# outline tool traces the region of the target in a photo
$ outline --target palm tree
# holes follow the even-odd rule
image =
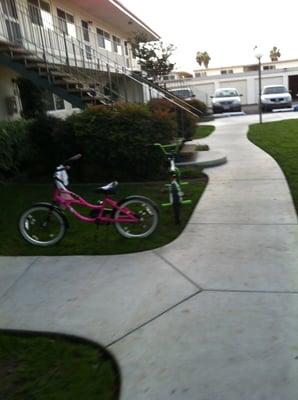
[[[278,61],[278,59],[281,55],[280,51],[275,45],[270,52],[270,58],[272,62],[274,61]]]
[[[209,62],[211,59],[209,55],[206,51],[202,52],[198,51],[196,55],[196,60],[201,67],[202,63],[205,67],[206,68],[208,68]]]

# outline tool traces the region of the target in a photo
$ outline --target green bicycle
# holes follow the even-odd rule
[[[180,225],[181,223],[180,213],[181,209],[181,205],[187,205],[193,202],[190,200],[183,199],[184,194],[180,186],[188,185],[188,182],[181,182],[181,174],[179,168],[176,166],[175,161],[181,145],[181,142],[176,142],[178,143],[163,145],[160,143],[154,143],[154,145],[162,150],[163,154],[167,156],[169,163],[170,183],[165,185],[169,188],[169,202],[162,204],[162,207],[172,207],[173,209],[175,224]]]

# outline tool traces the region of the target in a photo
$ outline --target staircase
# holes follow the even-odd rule
[[[83,108],[90,105],[103,104],[112,104],[114,98],[129,102],[125,87],[127,82],[133,83],[142,89],[150,92],[153,97],[166,99],[178,109],[183,110],[197,118],[199,111],[165,89],[145,78],[142,74],[134,72],[106,56],[101,52],[78,39],[68,36],[59,28],[59,24],[53,15],[53,30],[32,24],[30,19],[32,15],[32,4],[30,10],[22,3],[16,3],[20,20],[17,24],[8,20],[8,16],[3,13],[0,7],[0,63],[15,71],[20,75],[71,103],[74,107]],[[124,82],[124,89],[121,93],[113,87],[114,80]],[[39,9],[35,8],[34,13],[38,15]]]
[[[140,71],[140,73],[134,72],[130,72],[130,76],[141,83],[146,85],[153,89],[157,92],[163,96],[160,97],[163,97],[176,106],[181,109],[191,114],[196,118],[201,115],[202,117],[203,113],[203,112],[192,106],[192,105],[175,95],[171,92],[157,84],[148,79],[145,78]]]
[[[104,104],[110,103],[110,98],[104,95],[100,90],[99,84],[95,81],[93,82],[83,78],[78,78],[75,73],[68,73],[64,71],[62,67],[48,63],[42,58],[17,44],[0,40],[0,64],[8,67],[35,84],[48,90],[79,108],[83,108],[87,105]]]

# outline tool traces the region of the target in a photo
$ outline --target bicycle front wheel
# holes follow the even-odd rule
[[[145,197],[139,196],[132,196],[126,199],[125,199],[119,203],[120,208],[116,211],[115,215],[115,219],[126,216],[126,213],[122,209],[128,208],[133,214],[137,217],[138,221],[134,223],[122,222],[116,222],[115,226],[118,232],[123,236],[127,238],[144,238],[150,236],[154,232],[158,225],[159,219],[159,215],[158,210],[154,203],[149,199]]]
[[[19,230],[23,238],[30,243],[37,246],[45,246],[43,247],[54,245],[62,239],[66,230],[66,225],[64,219],[56,210],[49,206],[33,206],[23,212],[19,220]]]

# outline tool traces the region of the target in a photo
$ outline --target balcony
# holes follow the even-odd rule
[[[53,15],[47,2],[40,2],[40,7],[37,7],[37,0],[30,0],[26,3],[17,2],[13,0],[3,0],[0,5],[0,37],[14,43],[18,43],[23,47],[52,64],[67,65],[65,66],[108,72],[118,72],[122,70],[138,69],[137,61],[132,57],[131,49],[128,43],[96,26],[92,26],[90,21],[81,20],[81,26],[75,24],[73,15],[57,8],[57,16]]]

